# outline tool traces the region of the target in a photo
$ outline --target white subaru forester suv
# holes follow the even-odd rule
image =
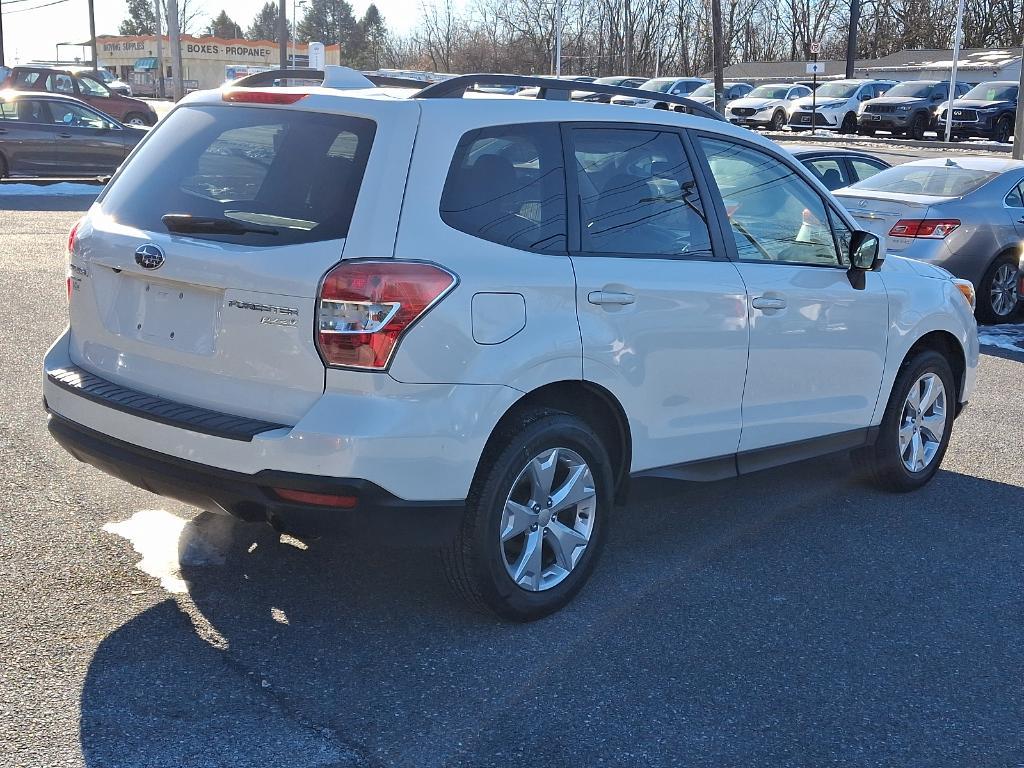
[[[978,349],[970,286],[931,266],[881,254],[877,237],[863,232],[821,184],[784,150],[767,140],[711,117],[570,101],[557,83],[517,78],[542,89],[537,100],[463,94],[477,82],[505,83],[509,76],[467,76],[416,91],[366,87],[333,88],[330,74],[322,87],[228,88],[187,96],[139,146],[68,238],[70,325],[45,355],[43,387],[51,434],[75,457],[147,490],[304,536],[336,527],[350,535],[439,546],[451,582],[469,600],[514,621],[537,618],[564,605],[588,579],[632,475],[718,480],[833,451],[854,449],[859,463],[885,488],[907,492],[928,482],[940,465],[954,422],[974,386]]]

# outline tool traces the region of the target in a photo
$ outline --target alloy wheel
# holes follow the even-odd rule
[[[990,305],[994,314],[1001,318],[1009,315],[1016,309],[1018,301],[1017,271],[1010,263],[1004,263],[998,267],[992,279],[990,289]]]
[[[535,456],[521,470],[513,483],[502,512],[499,535],[499,543],[505,568],[510,578],[522,589],[533,592],[543,591],[557,586],[569,575],[579,562],[587,548],[594,528],[598,500],[593,475],[586,461],[576,452],[566,448],[554,448]]]
[[[940,448],[946,427],[946,393],[941,379],[937,374],[929,372],[922,375],[911,387],[904,404],[898,434],[900,454],[905,468],[914,473],[921,472],[930,466]]]

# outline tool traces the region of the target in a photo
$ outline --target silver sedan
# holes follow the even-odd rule
[[[977,318],[983,322],[996,323],[1010,321],[1018,311],[1020,261],[1024,239],[1024,161],[979,157],[965,157],[954,159],[924,159],[896,166],[834,193],[864,228],[886,238],[888,252],[938,265],[974,284],[977,292]]]

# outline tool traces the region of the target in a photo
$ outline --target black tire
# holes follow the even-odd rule
[[[1003,116],[997,121],[993,135],[993,140],[1000,143],[1008,143],[1012,134],[1012,125],[1009,117]]]
[[[1016,274],[1018,263],[1014,256],[1008,254],[996,258],[985,274],[978,288],[976,316],[980,323],[995,324],[1008,322],[1016,317],[1019,308],[1018,279],[1014,278],[1013,289],[1017,301],[1008,312],[1005,306],[1000,306],[999,297],[1005,295],[1005,290],[1001,290],[1005,278],[1009,272]]]
[[[907,133],[908,137],[918,141],[924,140],[927,127],[927,118],[923,113],[918,113],[913,119],[910,127]]]
[[[146,115],[137,112],[133,112],[125,115],[123,122],[129,125],[136,125],[149,126],[150,122]]]
[[[561,608],[573,598],[587,580],[604,544],[613,503],[613,473],[606,449],[591,428],[579,418],[563,412],[544,409],[525,412],[494,436],[482,459],[468,497],[463,524],[454,541],[441,552],[447,578],[456,592],[471,605],[491,611],[506,620],[522,622],[536,620]],[[555,448],[568,449],[584,459],[591,472],[596,497],[589,539],[584,550],[562,581],[545,590],[531,591],[514,582],[506,567],[506,551],[500,537],[503,510],[520,474],[532,460]],[[542,556],[549,557],[553,554],[546,529],[542,533]]]
[[[769,124],[769,129],[773,131],[781,131],[786,122],[786,115],[784,110],[779,109],[774,112],[771,120]]]
[[[857,133],[857,121],[856,114],[850,111],[844,118],[840,127],[840,133],[851,135]]]
[[[905,360],[897,376],[874,444],[854,451],[853,456],[854,462],[876,485],[885,490],[902,493],[916,490],[930,481],[938,469],[948,446],[956,407],[956,390],[950,363],[943,355],[933,350],[924,350]],[[943,435],[929,463],[922,470],[912,471],[905,465],[900,446],[900,430],[904,415],[904,407],[912,386],[928,373],[933,373],[941,380],[945,394],[944,423]]]

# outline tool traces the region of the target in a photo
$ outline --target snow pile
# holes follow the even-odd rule
[[[1024,353],[1024,324],[1011,324],[1007,325],[987,326],[979,326],[978,331],[979,343],[1019,353]]]

